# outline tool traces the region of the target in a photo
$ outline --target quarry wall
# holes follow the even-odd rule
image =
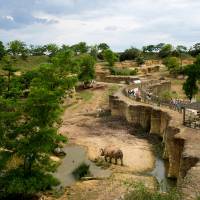
[[[159,136],[163,139],[164,151],[163,158],[169,160],[169,167],[167,176],[170,178],[177,178],[177,185],[183,193],[183,199],[196,199],[197,196],[200,196],[200,131],[194,129],[188,128],[182,125],[182,116],[180,113],[168,109],[163,107],[158,107],[143,103],[134,101],[130,99],[124,95],[124,89],[122,89],[115,94],[109,97],[109,103],[111,111],[112,116],[120,117],[126,120],[131,124],[136,124],[140,126],[151,134],[155,134]],[[169,87],[168,83],[166,87]],[[160,87],[163,88],[164,86]]]

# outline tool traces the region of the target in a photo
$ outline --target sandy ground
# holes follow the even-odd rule
[[[93,160],[99,157],[99,152],[100,148],[108,146],[114,146],[119,148],[123,151],[124,157],[124,162],[125,168],[130,170],[134,172],[142,172],[153,168],[154,161],[154,157],[151,150],[151,145],[144,139],[140,139],[133,135],[128,134],[130,133],[129,127],[123,126],[125,125],[118,120],[115,120],[109,117],[105,118],[97,117],[97,109],[104,107],[106,107],[105,100],[105,90],[95,90],[92,99],[87,102],[80,102],[79,105],[74,108],[72,107],[66,110],[63,116],[63,125],[60,129],[60,133],[68,137],[69,143],[73,143],[78,144],[84,146],[88,149],[88,153],[89,159]]]
[[[63,124],[59,132],[68,137],[68,144],[77,144],[85,147],[88,151],[88,155],[89,159],[93,160],[100,157],[100,153],[99,152],[100,148],[110,145],[118,147],[123,151],[124,157],[124,166],[116,165],[112,164],[109,168],[112,172],[112,176],[110,178],[102,180],[90,180],[76,183],[76,184],[66,188],[64,194],[58,199],[61,200],[67,199],[74,200],[117,200],[127,192],[127,186],[124,184],[127,180],[132,182],[141,181],[145,183],[149,187],[155,187],[155,180],[153,177],[139,174],[137,173],[153,169],[155,159],[151,148],[153,147],[144,139],[140,139],[135,136],[130,134],[132,130],[126,123],[108,116],[100,117],[97,116],[97,110],[100,108],[108,108],[108,97],[106,96],[108,93],[108,88],[100,90],[93,90],[93,96],[89,101],[79,100],[78,103],[71,106],[66,109],[63,115]],[[50,197],[46,198],[51,200],[56,198]]]

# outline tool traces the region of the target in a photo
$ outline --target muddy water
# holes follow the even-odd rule
[[[73,175],[72,173],[80,164],[84,163],[89,165],[90,166],[89,170],[93,178],[107,178],[111,175],[111,171],[109,170],[104,170],[99,167],[97,167],[94,163],[87,159],[87,154],[85,149],[79,146],[68,146],[63,149],[65,151],[66,155],[62,160],[62,162],[60,166],[58,167],[56,173],[53,175],[60,180],[61,184],[63,187],[72,185],[74,183],[77,181]]]
[[[154,168],[152,172],[150,172],[150,175],[154,176],[156,178],[159,185],[159,190],[162,192],[166,192],[170,190],[171,189],[176,186],[176,181],[171,179],[167,178],[167,163],[162,159],[158,157],[156,157],[155,167]]]
[[[62,163],[61,164],[57,169],[56,173],[53,175],[60,180],[61,184],[63,187],[71,185],[77,181],[73,175],[72,173],[80,164],[84,163],[90,165],[89,171],[94,178],[107,178],[111,175],[111,171],[109,170],[104,170],[99,167],[97,167],[94,163],[87,159],[87,153],[85,149],[83,147],[79,146],[68,146],[63,149],[66,152],[66,156],[62,159]],[[154,176],[156,179],[159,185],[159,190],[163,192],[167,192],[168,191],[173,187],[175,187],[176,183],[176,182],[172,180],[167,178],[167,165],[164,160],[155,155],[156,156],[156,160],[154,169],[146,175]]]

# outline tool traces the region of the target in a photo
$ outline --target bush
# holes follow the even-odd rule
[[[136,75],[138,71],[137,69],[129,70],[131,69],[119,69],[114,67],[110,67],[109,69],[111,74],[114,75],[120,75],[125,76]]]
[[[103,51],[103,55],[104,59],[105,60],[109,63],[107,64],[112,67],[113,65],[114,67],[114,64],[117,60],[118,62],[118,55],[110,50],[111,49],[106,49],[108,50]]]
[[[167,57],[169,58],[165,58],[163,62],[164,66],[165,64],[168,70],[169,70],[170,74],[172,74],[176,76],[177,75],[181,72],[181,68],[180,66],[179,59],[175,57]]]
[[[172,99],[170,98],[178,98],[178,96],[176,92],[164,91],[159,95],[159,96],[161,100],[165,100],[168,101]]]
[[[139,56],[141,52],[140,51],[139,49],[135,48],[132,47],[132,48],[126,50],[122,53],[121,53],[120,57],[120,61],[131,60],[133,60]]]
[[[79,165],[72,173],[77,180],[78,178],[78,180],[85,176],[89,173],[89,168],[90,166],[84,163],[83,163]]]
[[[173,190],[169,192],[165,193],[161,193],[157,191],[152,191],[145,187],[144,184],[141,183],[137,183],[132,186],[134,186],[134,190],[127,194],[124,199],[127,200],[181,200],[181,197],[179,193],[175,190]]]
[[[143,57],[138,57],[137,56],[136,61],[138,65],[139,66],[143,65],[145,62],[145,61]]]
[[[56,179],[50,174],[37,170],[32,170],[32,173],[29,175],[24,175],[24,171],[20,166],[19,168],[12,170],[8,173],[3,174],[0,178],[0,189],[1,187],[0,194],[0,199],[29,199],[28,196],[33,195],[34,195],[39,192],[42,191],[48,190],[55,186],[59,185],[59,181]],[[22,198],[17,198],[19,196]]]

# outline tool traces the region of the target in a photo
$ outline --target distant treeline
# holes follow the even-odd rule
[[[26,43],[19,40],[14,40],[5,45],[0,40],[0,59],[6,54],[13,56],[21,56],[24,60],[28,56],[39,56],[46,55],[51,57],[57,54],[60,50],[69,49],[73,50],[76,55],[87,53],[91,55],[96,59],[104,60],[103,52],[108,49],[111,50],[108,44],[102,43],[90,46],[85,42],[81,42],[70,46],[66,45],[59,46],[53,43],[44,45],[27,45]],[[160,59],[171,56],[180,57],[184,57],[191,56],[196,57],[200,52],[200,43],[197,43],[188,49],[186,46],[180,45],[176,46],[176,47],[170,44],[160,43],[155,45],[150,45],[144,46],[140,49],[133,47],[127,49],[123,52],[116,52],[117,55],[120,61],[129,60],[133,60],[138,58],[153,59]]]

